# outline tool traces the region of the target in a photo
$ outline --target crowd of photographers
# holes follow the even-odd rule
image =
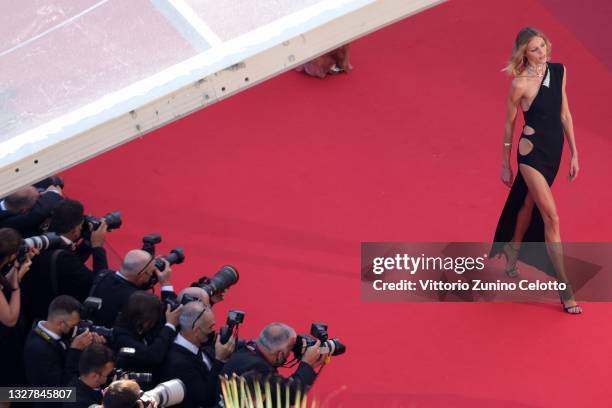
[[[326,324],[316,323],[311,326],[311,335],[299,335],[288,325],[277,323],[268,324],[254,341],[238,339],[238,327],[246,315],[240,310],[230,310],[225,325],[219,328],[213,307],[239,278],[238,272],[233,266],[225,265],[210,278],[204,277],[177,293],[171,282],[172,266],[185,260],[182,248],[176,248],[164,256],[155,255],[155,247],[162,239],[157,233],[144,236],[142,247],[127,252],[118,271],[110,270],[104,245],[108,232],[121,226],[120,213],[114,212],[99,218],[86,215],[82,203],[64,196],[62,178],[54,176],[31,187],[24,188],[0,200],[0,387],[74,387],[76,400],[63,406],[89,407],[93,405],[119,408],[178,405],[186,407],[217,407],[221,400],[220,376],[242,375],[251,384],[257,381],[268,381],[283,394],[281,399],[294,399],[297,392],[305,393],[316,379],[318,370],[330,356],[343,353],[346,347],[337,339],[328,339]],[[298,367],[287,379],[278,373],[278,367]],[[39,405],[49,407],[63,404],[46,402]]]

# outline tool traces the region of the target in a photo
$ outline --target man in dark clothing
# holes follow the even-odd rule
[[[0,228],[4,227],[16,229],[25,238],[43,233],[41,226],[51,215],[54,208],[59,202],[63,200],[63,195],[61,187],[57,186],[49,186],[42,194],[34,187],[25,187],[6,197],[0,203]]]
[[[154,258],[148,252],[141,250],[132,250],[127,253],[118,272],[110,271],[103,271],[96,276],[91,291],[91,296],[102,299],[101,309],[96,312],[93,318],[96,324],[108,327],[113,326],[119,313],[127,303],[132,294],[147,287],[154,273],[161,288],[161,296],[163,301],[169,298],[177,299],[170,279],[172,271],[168,263],[164,261],[165,267],[163,271],[159,271],[155,265]]]
[[[53,300],[50,305],[47,320],[38,322],[28,335],[24,349],[24,359],[27,382],[29,386],[44,387],[57,387],[66,386],[78,373],[78,364],[80,356],[82,350],[93,342],[103,343],[104,339],[96,334],[87,331],[75,337],[68,346],[64,339],[80,321],[81,304],[75,299],[66,295],[62,295]],[[49,408],[49,404],[40,404]]]
[[[249,381],[256,380],[269,380],[274,394],[275,384],[280,384],[282,394],[281,401],[285,400],[284,393],[288,386],[292,405],[298,390],[304,395],[315,381],[317,374],[314,369],[323,363],[319,347],[321,342],[317,341],[313,346],[306,348],[297,369],[293,375],[288,378],[283,378],[276,369],[287,362],[297,339],[295,331],[290,327],[281,323],[271,323],[264,328],[255,342],[248,343],[247,346],[236,351],[222,369],[221,374],[230,377],[234,374],[245,377]],[[273,395],[273,400],[277,399]]]
[[[94,404],[100,405],[102,402],[103,395],[100,387],[108,383],[108,377],[112,374],[114,366],[114,356],[112,350],[101,344],[90,344],[81,354],[79,362],[79,377],[72,380],[67,386],[76,388],[76,403],[64,403],[65,408],[73,407],[80,408],[86,408]]]
[[[199,407],[215,407],[220,399],[220,385],[218,377],[224,363],[234,350],[235,338],[233,337],[225,344],[221,344],[218,337],[214,349],[214,355],[210,355],[202,349],[202,346],[214,332],[215,318],[211,308],[200,302],[194,301],[184,305],[180,318],[180,331],[170,349],[160,370],[159,381],[165,381],[178,378],[185,384],[186,394],[181,406],[186,408]]]
[[[51,219],[49,230],[61,236],[66,246],[66,249],[56,249],[44,251],[34,259],[30,271],[22,281],[23,302],[22,310],[27,322],[43,317],[52,299],[61,294],[71,295],[81,302],[88,296],[96,272],[108,268],[105,249],[103,247],[106,238],[107,228],[105,222],[96,230],[91,232],[90,241],[84,240],[77,246],[76,242],[81,239],[84,217],[84,210],[82,204],[75,200],[65,199],[56,206]],[[91,254],[93,258],[93,272],[84,264]]]

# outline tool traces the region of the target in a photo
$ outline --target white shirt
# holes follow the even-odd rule
[[[188,340],[179,333],[173,342],[176,344],[183,347],[194,354],[194,355],[198,355],[199,351],[199,347],[192,343]],[[202,352],[202,359],[207,366],[210,371],[212,368],[212,363],[206,353]]]
[[[47,322],[45,321],[39,321],[37,325],[38,329],[39,328],[48,335],[52,338],[60,343],[64,349],[66,349],[66,345],[62,342],[60,342],[61,338],[59,335],[51,331],[42,324]]]

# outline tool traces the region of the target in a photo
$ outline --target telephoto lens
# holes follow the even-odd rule
[[[328,332],[328,325],[324,323],[312,323],[311,328],[311,335],[313,336],[321,342],[320,346],[320,350],[321,354],[328,354],[334,356],[343,354],[346,350],[346,346],[337,338],[329,339]]]
[[[332,338],[334,339],[329,339],[321,343],[320,349],[320,353],[335,356],[343,354],[346,350],[346,346],[337,338]]]
[[[184,249],[180,247],[175,247],[177,248],[172,249],[168,255],[162,256],[155,260],[155,267],[162,272],[165,266],[162,259],[166,260],[170,265],[176,264],[180,264],[185,261]]]
[[[24,239],[24,244],[28,250],[32,248],[37,249],[41,251],[49,249],[55,249],[64,246],[64,242],[61,237],[57,234],[53,232],[49,232],[42,235],[29,237]]]
[[[191,286],[198,286],[206,291],[210,297],[211,297],[218,293],[221,293],[231,286],[237,283],[239,279],[239,274],[236,268],[230,265],[226,265],[221,267],[219,271],[215,273],[212,278],[205,277],[200,279],[197,284]]]
[[[24,262],[30,249],[34,248],[40,251],[58,249],[66,246],[66,245],[60,236],[53,232],[49,232],[42,235],[25,238],[22,242],[17,256],[17,260],[20,264]]]
[[[157,385],[154,389],[144,392],[140,398],[143,402],[145,406],[148,406],[150,402],[155,401],[158,407],[164,407],[176,405],[182,403],[185,393],[185,384],[179,379],[173,379]]]
[[[120,368],[114,368],[111,376],[115,376],[119,379],[126,379],[133,380],[140,384],[140,385],[144,385],[149,384],[153,382],[153,377],[152,373],[148,373],[132,372],[124,370]]]
[[[165,265],[162,259],[166,260],[170,265],[183,263],[185,259],[184,251],[182,247],[177,247],[172,249],[168,255],[162,256],[155,259],[154,264],[157,270],[164,271]],[[155,286],[158,281],[157,274],[153,273],[148,282],[142,289],[147,290]]]
[[[102,223],[103,218],[107,225],[107,229],[109,232],[115,229],[119,229],[121,227],[122,223],[121,215],[119,211],[110,212],[102,217],[98,218],[92,215],[85,215],[85,223],[90,223],[92,226],[92,231],[96,231]]]

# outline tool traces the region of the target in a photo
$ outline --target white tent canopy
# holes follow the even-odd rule
[[[293,67],[339,45],[439,2],[439,0],[272,0],[250,1],[228,0],[28,0],[0,2],[0,196],[108,150],[169,122]]]

